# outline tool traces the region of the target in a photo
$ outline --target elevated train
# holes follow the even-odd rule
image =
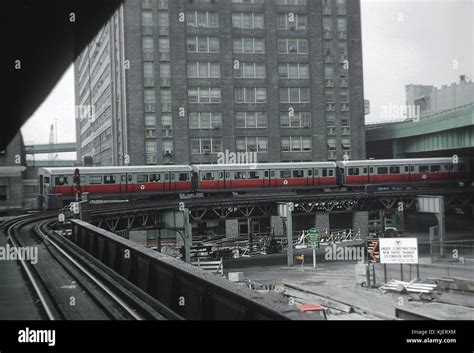
[[[95,167],[80,167],[80,188],[74,181],[75,168],[43,168],[39,170],[40,193],[43,207],[50,208],[49,198],[61,199],[65,205],[74,199],[78,188],[81,193],[88,192],[91,199],[126,199],[176,197],[180,194],[192,194],[201,193],[205,195],[257,192],[271,192],[286,191],[305,192],[343,190],[374,190],[384,187],[422,187],[445,184],[470,186],[473,180],[467,162],[461,159],[456,161],[452,158],[418,158],[416,159],[369,160],[359,160],[327,162],[275,163],[240,164],[171,165],[157,166]]]

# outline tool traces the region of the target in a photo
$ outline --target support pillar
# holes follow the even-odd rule
[[[225,226],[226,238],[235,237],[237,237],[239,234],[239,226],[238,219],[228,219],[230,220],[225,220]]]
[[[357,211],[353,213],[353,223],[352,227],[353,232],[358,232],[360,228],[360,234],[362,239],[366,239],[368,236],[368,212],[366,211]]]
[[[321,232],[326,229],[329,231],[330,230],[329,217],[329,213],[325,212],[323,213],[316,213],[315,218],[315,228],[319,230]]]
[[[271,216],[270,219],[270,224],[271,230],[276,236],[283,235],[284,233],[283,221],[281,217],[277,216]]]

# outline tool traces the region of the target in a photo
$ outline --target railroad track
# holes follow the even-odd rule
[[[110,319],[133,320],[179,320],[181,317],[112,271],[57,232],[50,229],[55,222],[57,212],[41,212],[36,214],[18,217],[4,223],[2,227],[10,245],[18,250],[27,249],[37,249],[37,263],[33,264],[31,259],[22,258],[18,260],[24,272],[31,290],[36,300],[41,318],[52,320],[105,320]]]

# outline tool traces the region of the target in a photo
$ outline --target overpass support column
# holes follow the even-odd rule
[[[368,236],[368,212],[366,211],[357,211],[353,213],[353,225],[352,227],[354,232],[358,232],[360,228],[360,234],[361,238],[366,239]]]
[[[270,224],[271,230],[276,236],[280,236],[284,234],[283,227],[283,221],[281,217],[277,216],[271,216],[270,220]]]
[[[319,230],[321,232],[326,229],[329,230],[330,230],[329,218],[329,213],[325,212],[323,213],[316,213],[315,218],[315,228]]]
[[[237,237],[239,234],[239,226],[238,219],[228,219],[230,220],[225,220],[225,225],[226,237]]]

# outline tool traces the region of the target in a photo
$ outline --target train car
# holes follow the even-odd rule
[[[95,167],[80,167],[80,193],[88,192],[90,198],[119,198],[123,197],[144,198],[159,195],[186,193],[192,192],[192,185],[191,181],[192,171],[191,167],[187,165],[171,165],[167,166],[147,166]],[[40,194],[46,200],[49,195],[60,196],[65,202],[75,199],[75,189],[73,180],[75,168],[40,168],[39,173]]]
[[[447,183],[456,184],[462,182],[467,184],[470,180],[470,174],[464,160],[460,159],[455,163],[453,163],[453,158],[417,158],[413,159],[373,160],[364,160],[338,161],[338,181],[340,185],[353,187],[369,185],[380,186],[407,185],[425,185]]]
[[[335,162],[303,162],[301,163],[277,163],[243,164],[221,164],[193,165],[193,187],[198,192],[208,193],[231,192],[243,192],[255,190],[269,190],[273,189],[284,190],[311,189],[336,187],[336,169],[337,167]]]

